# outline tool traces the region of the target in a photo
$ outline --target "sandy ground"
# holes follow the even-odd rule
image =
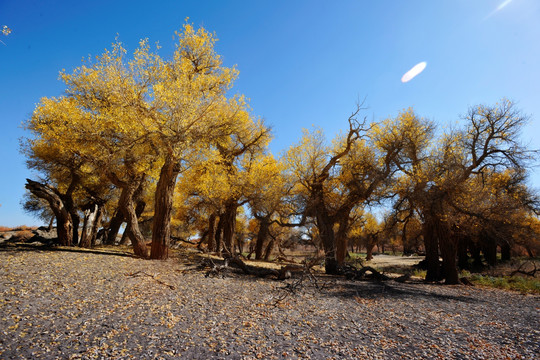
[[[540,297],[472,287],[413,283],[349,281],[339,277],[319,276],[316,281],[306,280],[298,287],[298,279],[283,281],[256,278],[232,272],[209,278],[192,258],[182,256],[164,261],[149,261],[125,256],[57,251],[23,251],[19,249],[3,249],[0,253],[0,359],[343,359],[535,359],[540,352]]]

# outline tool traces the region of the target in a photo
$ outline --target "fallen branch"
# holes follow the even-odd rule
[[[359,270],[355,266],[349,265],[345,265],[342,270],[343,274],[345,275],[348,280],[354,280],[373,279],[379,281],[383,281],[390,280],[391,278],[381,273],[372,267],[370,266],[362,266]]]
[[[524,275],[534,277],[536,276],[536,272],[540,269],[537,269],[536,264],[535,262],[530,261],[526,261],[520,265],[518,269],[514,270],[510,275],[511,276],[513,276],[519,273]],[[526,271],[521,269],[528,263],[530,263],[533,265],[534,269],[530,271]]]
[[[175,290],[175,287],[172,285],[166,283],[156,278],[155,276],[142,271],[137,271],[135,272],[130,274],[128,273],[125,274],[125,276],[134,277],[146,276],[150,277],[160,284],[168,287],[172,290]]]

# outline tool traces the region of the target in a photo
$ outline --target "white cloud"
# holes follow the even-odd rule
[[[485,20],[489,18],[495,14],[500,11],[512,2],[514,0],[505,0],[496,7],[491,13],[487,15],[484,19]]]
[[[402,76],[401,80],[404,84],[405,83],[411,80],[422,72],[426,67],[427,63],[425,62],[420,62],[413,67]]]

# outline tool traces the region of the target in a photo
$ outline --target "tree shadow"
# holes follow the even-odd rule
[[[119,251],[96,249],[91,249],[75,247],[60,247],[52,245],[46,244],[18,243],[4,243],[0,245],[0,251],[5,252],[70,252],[87,254],[91,254],[104,255],[125,257],[138,258],[142,258],[131,253]]]
[[[455,301],[467,303],[482,303],[486,301],[470,296],[469,290],[472,290],[463,285],[453,286],[438,284],[414,283],[401,283],[393,281],[340,281],[335,287],[329,288],[325,291],[325,296],[335,296],[343,298],[357,298],[369,300],[380,299],[386,299],[407,300],[414,301],[419,299],[449,301]],[[461,294],[446,294],[451,287],[456,293],[461,292]]]

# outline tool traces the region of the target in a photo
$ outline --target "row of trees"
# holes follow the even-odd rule
[[[308,237],[286,230],[299,226],[320,242],[324,251],[326,272],[334,274],[344,265],[349,247],[361,237],[370,250],[381,236],[400,238],[404,247],[423,238],[428,266],[428,280],[446,279],[448,283],[458,283],[456,258],[465,265],[468,250],[473,254],[482,243],[485,257],[497,242],[505,249],[520,239],[538,239],[537,199],[525,184],[526,167],[534,154],[519,143],[519,131],[527,120],[507,99],[494,106],[480,106],[470,109],[461,128],[437,134],[433,123],[418,116],[410,109],[393,118],[370,124],[359,117],[361,106],[348,118],[348,129],[329,144],[320,128],[304,132],[304,136],[278,159],[269,153],[270,130],[261,120],[253,117],[243,96],[229,94],[238,71],[224,66],[214,49],[215,37],[202,28],[196,30],[187,23],[177,35],[178,41],[171,59],[165,60],[143,40],[130,58],[119,41],[107,52],[70,73],[62,72],[61,77],[66,85],[66,95],[56,98],[43,98],[25,126],[34,134],[22,143],[29,166],[44,175],[40,182],[28,180],[26,187],[31,193],[27,209],[55,213],[60,244],[92,246],[100,227],[107,231],[105,242],[114,243],[122,222],[127,224],[123,235],[130,240],[137,255],[158,259],[167,259],[172,228],[183,237],[197,236],[208,250],[230,255],[234,252],[237,210],[248,208],[257,233],[253,250],[258,260],[267,254],[278,237]],[[366,210],[376,203],[389,209],[381,226]],[[149,251],[143,233],[146,228],[152,239]],[[78,238],[81,217],[83,221],[80,242]],[[439,253],[444,261],[439,266]]]

